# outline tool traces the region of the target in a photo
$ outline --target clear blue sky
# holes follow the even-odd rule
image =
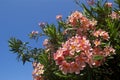
[[[15,37],[20,39],[26,42],[26,41],[30,41],[32,46],[35,47],[40,47],[43,45],[41,44],[43,39],[42,37],[39,42],[36,45],[35,41],[29,39],[27,34],[33,30],[40,30],[38,23],[44,21],[42,22],[54,23],[56,22],[56,18],[55,18],[57,14],[62,14],[64,19],[69,15],[71,11],[79,10],[80,9],[73,1],[75,0],[0,0],[0,80],[32,80],[32,67],[31,63],[27,63],[24,65],[23,66],[22,62],[18,62],[16,59],[16,55],[11,53],[9,50],[8,45],[8,41],[10,37]]]
[[[66,18],[68,14],[69,15],[71,11],[80,9],[79,8],[79,7],[74,4],[76,3],[73,3],[73,0],[0,0],[0,80],[32,80],[32,67],[31,63],[27,63],[24,65],[23,66],[22,62],[18,62],[16,59],[16,55],[11,53],[9,50],[8,46],[8,42],[9,38],[13,36],[18,38],[24,41],[30,41],[32,46],[37,46],[41,47],[42,43],[41,45],[43,39],[41,39],[36,45],[35,42],[33,40],[29,40],[28,35],[28,33],[32,31],[33,30],[40,30],[38,23],[42,21],[50,23],[55,23],[56,21],[55,17],[56,17],[57,14],[62,14],[64,18]]]

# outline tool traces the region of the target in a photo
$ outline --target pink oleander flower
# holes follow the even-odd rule
[[[88,30],[93,29],[93,28],[96,24],[97,23],[94,19],[94,21],[89,20],[87,17],[83,16],[83,14],[81,12],[77,11],[74,12],[69,16],[68,17],[67,23],[71,25],[73,27],[77,27],[81,28],[82,31],[84,31]]]
[[[94,47],[93,50],[93,59],[95,55],[96,56],[100,56],[104,58],[102,59],[101,57],[101,60],[97,60],[91,59],[91,62],[90,60],[91,64],[95,65],[93,66],[98,66],[102,65],[102,64],[105,60],[106,57],[111,55],[112,54],[116,53],[115,52],[115,51],[112,47],[108,46],[107,46],[103,49],[99,47]]]
[[[93,32],[93,36],[98,37],[99,37],[99,36],[102,31],[101,29],[98,30]]]
[[[44,80],[42,76],[37,76],[36,78],[35,76],[33,80]]]
[[[54,59],[56,63],[56,65],[59,65],[59,69],[64,73],[62,74],[72,73],[79,74],[81,69],[82,71],[86,65],[85,65],[88,59],[89,62],[89,58],[93,58],[91,56],[90,49],[91,51],[91,45],[89,41],[90,40],[85,39],[87,38],[83,36],[80,36],[76,35],[76,36],[71,38],[61,45],[63,46],[57,50],[55,54],[54,52]]]
[[[108,46],[107,45],[104,49],[105,54],[103,55],[108,56],[111,54],[109,53],[115,53],[115,51],[112,47]]]
[[[80,11],[76,11],[74,12],[69,16],[68,17],[68,21],[67,22],[73,26],[74,27],[75,27],[80,19],[81,18],[83,17],[82,13],[78,12]]]
[[[32,31],[31,33],[32,35],[36,35],[40,32],[36,31]]]
[[[37,65],[37,63],[35,62],[32,63],[33,68],[35,68]]]
[[[108,40],[110,38],[108,32],[104,32],[102,35],[103,39]]]
[[[70,65],[71,66],[70,69],[70,73],[74,73],[75,71],[75,74],[79,74],[80,72],[80,65],[75,62],[71,62]]]
[[[99,55],[105,57],[104,54],[104,53],[103,49],[97,46],[98,47],[94,47],[93,50],[93,55]]]
[[[54,52],[54,47],[50,42],[48,39],[45,39],[43,42],[43,46],[45,47],[46,51],[47,52],[51,51]]]
[[[103,62],[106,56],[104,56],[104,50],[103,52],[102,48],[98,47],[94,47],[93,50],[93,57],[92,55],[93,59],[92,58],[91,63],[92,65],[97,67],[98,66],[102,65]],[[99,60],[94,60],[95,55],[96,56],[100,56],[104,58],[102,60],[102,58]]]
[[[112,7],[112,3],[108,2],[104,5],[107,7]]]
[[[93,29],[95,28],[93,27],[97,25],[97,21],[93,19],[93,21],[92,19],[89,23],[90,28]]]
[[[101,65],[102,65],[103,61],[101,60],[94,60],[93,63],[93,65],[97,67]]]
[[[113,19],[119,19],[120,17],[120,15],[117,13],[113,11],[112,14],[108,15]]]
[[[66,74],[70,72],[70,63],[66,62],[67,61],[62,61],[62,64],[59,66],[60,70],[64,73],[62,74]]]
[[[95,46],[97,46],[101,45],[101,41],[97,39],[94,41]]]
[[[46,23],[42,22],[41,22],[37,24],[39,25],[39,26],[43,28],[45,27]]]
[[[56,18],[58,20],[62,20],[62,15],[57,15]]]
[[[34,71],[33,69],[32,75],[34,80],[43,80],[42,76],[41,76],[44,72],[44,68],[43,70],[44,66],[42,64],[34,62],[33,65]]]
[[[47,39],[45,39],[43,43],[43,47],[44,45],[45,47],[49,44],[49,40]]]
[[[102,48],[98,45],[102,45],[101,44],[102,39],[97,39],[93,42],[95,45],[96,46],[91,45],[90,41],[86,39],[88,38],[84,36],[82,36],[77,34],[77,35],[69,39],[64,43],[63,42],[62,47],[59,48],[56,52],[55,54],[54,52],[54,59],[56,63],[56,65],[58,65],[60,70],[61,70],[63,74],[72,73],[79,74],[81,70],[82,70],[86,67],[86,63],[89,64],[90,68],[91,67],[97,66],[95,67],[102,65],[102,64],[105,60],[106,57],[110,55],[110,53],[114,53],[116,51],[113,48],[108,46],[109,47]],[[101,37],[105,40],[108,40],[109,38],[109,36],[107,32],[100,29],[96,31],[92,34],[96,37]],[[95,58],[96,56],[100,56],[101,58],[100,60],[96,60]]]
[[[94,5],[95,3],[95,1],[93,0],[87,0],[87,3],[90,5]]]
[[[93,31],[93,36],[97,37],[101,37],[106,40],[108,40],[110,38],[108,32],[104,31],[100,29],[98,30],[94,32]]]

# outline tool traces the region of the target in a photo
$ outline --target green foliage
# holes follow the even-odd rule
[[[104,57],[100,55],[94,55],[93,58],[95,60],[102,60]]]
[[[43,49],[39,48],[40,49],[35,48],[33,49],[32,50],[30,46],[27,46],[28,42],[23,42],[20,40],[15,38],[11,38],[8,42],[9,42],[10,51],[12,51],[12,52],[17,54],[17,59],[19,60],[20,58],[23,62],[24,65],[27,60],[29,62],[38,61],[38,57],[42,52],[43,54]]]
[[[43,33],[44,32],[46,36],[48,36],[52,44],[56,44],[56,46],[61,44],[61,43],[63,40],[63,34],[61,32],[61,28],[59,24],[58,28],[53,24],[49,25],[48,25],[43,29]]]

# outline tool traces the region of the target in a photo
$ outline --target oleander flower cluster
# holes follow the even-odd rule
[[[55,45],[51,43],[50,39],[45,39],[43,43],[43,47],[44,45],[47,52],[51,51],[53,55],[52,56],[55,62],[55,65],[53,66],[58,66],[59,71],[61,71],[64,75],[71,74],[80,74],[82,70],[83,70],[88,66],[91,68],[98,67],[105,63],[107,57],[113,54],[115,54],[115,49],[109,43],[110,35],[109,37],[109,32],[106,31],[100,28],[98,28],[97,22],[98,21],[93,18],[91,19],[88,18],[80,12],[78,11],[74,11],[68,18],[65,23],[68,27],[62,31],[66,34],[62,34],[64,35],[68,35],[71,34],[72,31],[74,31],[74,34],[73,35],[69,37],[69,35],[66,40],[67,41],[62,42],[61,46],[58,47],[56,51],[54,46]],[[39,63],[34,63],[33,68],[34,66],[33,76],[34,80],[42,80],[42,78],[41,74],[44,74],[43,65],[42,65]],[[113,12],[109,15],[108,16],[112,19],[116,19],[118,15],[114,12]],[[60,23],[62,20],[62,15],[57,15],[56,18]],[[108,7],[112,7],[112,5],[113,4],[109,3],[104,4]],[[45,28],[45,23],[43,24],[42,22],[41,26],[43,30],[44,28]],[[32,35],[38,35],[38,32],[34,32],[36,31],[32,32]],[[49,57],[50,59],[50,56]]]
[[[42,64],[35,62],[33,62],[33,66],[34,70],[33,69],[32,75],[34,79],[35,80],[43,80],[42,74],[44,73],[44,68],[43,70],[44,66]]]
[[[56,65],[59,65],[59,69],[64,73],[62,74],[72,73],[79,74],[81,70],[83,70],[86,66],[88,63],[90,67],[97,66],[99,66],[104,62],[105,58],[106,57],[110,55],[116,51],[112,48],[112,47],[108,45],[104,46],[100,46],[102,45],[102,41],[109,41],[109,37],[110,39],[108,32],[105,31],[101,29],[96,30],[95,27],[96,24],[97,26],[97,21],[94,20],[94,21],[87,19],[87,17],[83,16],[81,12],[77,11],[74,11],[68,18],[68,25],[69,23],[72,27],[76,27],[76,35],[70,38],[64,43],[62,45],[54,54],[54,59],[56,63]],[[101,55],[102,59],[96,60],[94,58]],[[93,39],[89,39],[88,35],[92,35],[90,36],[95,38]]]
[[[82,70],[83,70],[86,64],[87,61],[89,63],[92,53],[91,52],[92,47],[91,49],[91,45],[89,41],[90,40],[88,40],[83,36],[84,37],[77,35],[76,36],[69,39],[69,40],[62,44],[62,47],[57,50],[57,51],[54,55],[54,60],[55,60],[57,65],[59,65],[59,69],[65,74],[69,73],[73,73],[76,72],[74,73],[79,74],[81,69]]]
[[[94,28],[94,27],[97,23],[97,21],[93,20],[95,19],[91,20],[84,16],[81,12],[77,11],[76,11],[74,12],[69,16],[68,17],[67,23],[71,25],[73,27],[79,27],[79,29],[81,29],[83,31],[89,30]]]

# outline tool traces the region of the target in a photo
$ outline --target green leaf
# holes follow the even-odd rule
[[[83,4],[82,5],[82,6],[87,13],[91,15],[89,16],[92,16],[94,19],[95,17],[89,9]]]
[[[42,64],[46,67],[47,67],[49,63],[48,64],[49,60],[48,62],[48,57],[47,53],[43,53],[39,55],[38,58],[41,64]]]
[[[12,51],[14,53],[21,51],[19,49],[23,43],[21,40],[14,38],[10,38],[10,40],[8,41],[10,49],[10,51]]]
[[[69,77],[73,78],[72,75],[67,75],[69,74],[65,75],[63,74],[59,71],[54,71],[54,73],[55,75],[60,77],[63,78],[71,78]]]
[[[101,55],[94,55],[93,58],[93,60],[102,60],[104,57]]]

